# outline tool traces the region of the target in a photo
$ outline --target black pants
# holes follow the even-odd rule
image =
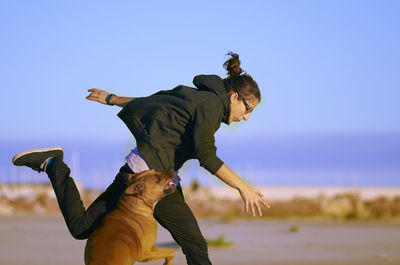
[[[69,230],[73,237],[77,239],[86,239],[90,234],[100,223],[105,215],[109,212],[114,209],[120,197],[126,186],[124,179],[117,175],[112,184],[85,210],[74,181],[70,176],[70,170],[66,164],[58,158],[55,158],[54,162],[47,167],[46,171],[49,177],[53,187],[62,213]],[[169,231],[176,242],[181,246],[186,258],[188,264],[211,264],[208,255],[206,242],[202,235],[197,222],[192,212],[184,200],[181,187],[179,185],[176,191],[160,200],[156,205],[154,212],[155,219],[165,228]],[[120,168],[120,172],[129,173],[133,173],[127,164]]]

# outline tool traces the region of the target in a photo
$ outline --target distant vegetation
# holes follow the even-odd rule
[[[385,221],[393,221],[400,222],[400,196],[394,197],[380,197],[368,200],[363,200],[356,194],[348,193],[346,194],[338,194],[332,197],[322,196],[315,198],[294,198],[290,200],[282,201],[269,201],[271,209],[263,209],[263,216],[256,219],[301,219],[331,221],[374,221],[378,220]],[[18,213],[37,214],[46,213],[59,212],[59,208],[52,189],[50,185],[11,186],[2,184],[0,187],[0,215],[10,215]],[[200,218],[216,219],[227,222],[238,219],[249,219],[256,220],[251,215],[244,212],[243,202],[239,199],[235,200],[229,199],[216,199],[206,188],[202,187],[197,183],[193,183],[190,187],[184,189],[185,199],[188,204],[196,216]],[[83,190],[81,191],[83,203],[87,206],[101,193],[99,191]]]
[[[225,235],[223,234],[221,235],[215,239],[213,239],[205,238],[208,246],[211,247],[224,248],[228,248],[232,246],[233,246],[233,242],[227,242],[225,239]]]
[[[392,198],[380,197],[374,199],[366,200],[361,199],[359,195],[350,193],[338,194],[332,197],[320,196],[314,199],[308,198],[294,198],[290,200],[280,201],[269,201],[271,209],[263,209],[263,216],[260,218],[269,219],[307,219],[329,221],[329,220],[338,221],[350,221],[354,220],[361,221],[371,221],[375,220],[390,221],[400,221],[400,196]],[[239,219],[254,218],[249,214],[244,213],[243,200],[218,199],[210,195],[206,196],[200,195],[200,191],[193,193],[187,193],[185,197],[186,201],[197,217],[217,219],[228,222],[232,220]]]

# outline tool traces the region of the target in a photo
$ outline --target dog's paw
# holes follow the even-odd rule
[[[165,263],[162,265],[173,265],[173,262],[175,254],[173,250],[172,249],[168,249],[170,250],[170,256],[166,257],[165,259]]]

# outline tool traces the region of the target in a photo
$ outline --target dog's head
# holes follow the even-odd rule
[[[159,172],[154,170],[149,170],[136,174],[132,174],[128,179],[128,185],[125,190],[125,194],[134,196],[139,197],[145,197],[147,201],[154,203],[175,191],[176,186],[169,183],[174,179],[175,175],[175,171],[167,169]]]

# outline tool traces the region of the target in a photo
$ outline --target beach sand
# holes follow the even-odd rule
[[[224,233],[226,241],[234,242],[233,247],[226,249],[210,248],[209,253],[213,264],[245,264],[254,265],[259,264],[296,265],[361,264],[365,265],[388,264],[400,264],[400,224],[384,222],[339,222],[283,221],[272,221],[257,220],[252,221],[235,221],[230,223],[208,220],[198,220],[205,237],[213,239]],[[83,257],[85,241],[73,239],[69,234],[62,218],[61,214],[47,214],[43,215],[24,215],[0,216],[0,265],[40,265],[55,264],[62,265],[83,264]],[[160,227],[156,246],[163,247],[176,246],[168,232]],[[174,264],[186,264],[183,254],[179,248],[175,248],[176,258]],[[289,232],[292,226],[298,227],[298,232]],[[146,264],[152,265],[164,263],[160,260]]]

